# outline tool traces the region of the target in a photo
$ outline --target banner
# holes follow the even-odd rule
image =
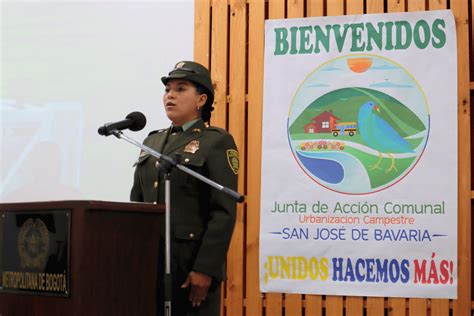
[[[365,296],[457,298],[457,65],[455,24],[451,10],[440,11],[274,20],[267,20],[265,26],[265,54],[260,247],[260,284],[262,292],[273,292]]]

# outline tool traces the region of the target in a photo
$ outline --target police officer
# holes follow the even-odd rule
[[[211,316],[220,314],[220,294],[221,282],[225,277],[225,261],[236,218],[236,204],[229,197],[174,167],[171,171],[171,212],[170,216],[171,228],[171,272],[173,280],[172,305],[172,315],[202,315]],[[145,139],[144,144],[165,155],[178,155],[182,164],[226,187],[236,190],[239,165],[238,153],[232,136],[223,129],[207,126],[213,109],[214,91],[208,69],[197,63],[189,61],[183,61],[177,63],[168,76],[161,78],[165,88],[163,102],[166,113],[172,124],[169,128],[154,131]],[[135,201],[159,203],[165,203],[164,172],[160,170],[160,162],[154,157],[142,151],[137,162],[130,200]],[[162,279],[164,260],[164,244],[160,249],[160,263],[157,311],[160,315],[163,311],[163,288]],[[163,241],[165,237],[163,228],[160,233]]]

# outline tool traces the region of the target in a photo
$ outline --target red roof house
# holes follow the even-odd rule
[[[331,112],[325,111],[312,119],[309,123],[304,126],[305,132],[306,133],[331,133],[332,130],[340,118],[334,116]]]

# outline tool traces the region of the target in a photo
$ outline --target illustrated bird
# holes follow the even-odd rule
[[[358,115],[358,126],[360,135],[366,144],[371,148],[378,151],[379,157],[377,163],[369,170],[380,169],[379,165],[382,160],[382,153],[387,154],[391,159],[391,166],[386,170],[386,174],[394,169],[397,170],[394,157],[390,154],[397,153],[405,153],[414,152],[412,145],[405,140],[395,129],[380,116],[376,113],[380,113],[380,107],[371,101],[369,101],[361,106]]]

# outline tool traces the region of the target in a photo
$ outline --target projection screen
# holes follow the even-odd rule
[[[194,1],[163,1],[1,1],[0,110],[1,121],[0,136],[1,147],[0,174],[0,202],[19,202],[74,199],[120,201],[128,201],[134,170],[132,166],[139,154],[139,149],[113,136],[105,137],[97,133],[97,128],[107,122],[122,120],[131,111],[140,111],[146,115],[148,124],[141,132],[124,132],[141,143],[149,132],[170,125],[162,106],[163,85],[160,80],[180,60],[193,60]]]

